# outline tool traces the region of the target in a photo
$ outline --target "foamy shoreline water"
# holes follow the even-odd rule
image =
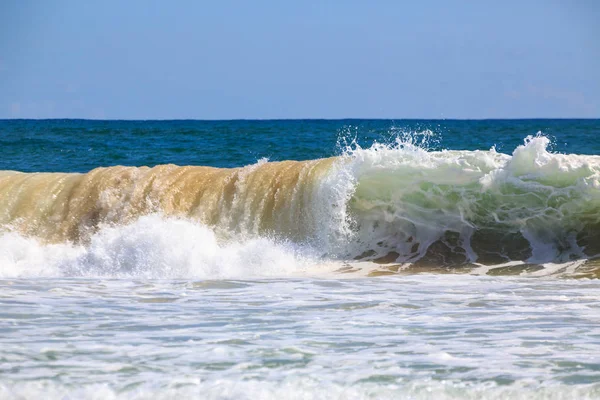
[[[244,280],[17,279],[1,281],[0,398],[179,398],[184,397],[223,398],[418,398],[598,398],[600,394],[600,328],[600,285],[597,281],[425,274],[420,275],[342,280],[303,278]]]

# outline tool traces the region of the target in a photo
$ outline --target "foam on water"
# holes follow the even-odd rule
[[[444,268],[440,266],[429,266],[424,269],[411,263],[399,263],[384,264],[367,261],[347,261],[325,258],[315,247],[265,237],[229,240],[219,239],[213,230],[197,222],[154,214],[141,217],[131,224],[120,226],[106,226],[100,229],[84,244],[63,243],[49,244],[12,232],[0,234],[0,278],[14,278],[101,277],[147,279],[203,279],[270,277],[299,277],[304,276],[348,278],[367,276],[429,272],[450,272],[483,275],[509,275],[520,274],[532,276],[560,275],[565,276],[596,276],[600,268],[600,263],[582,260],[560,263],[529,264],[521,261],[512,261],[495,265],[471,264],[458,268]]]
[[[332,398],[354,400],[370,399],[443,400],[457,399],[470,400],[502,400],[506,399],[525,400],[590,400],[600,398],[600,386],[592,385],[570,387],[557,385],[547,385],[541,388],[536,388],[523,384],[511,386],[500,386],[492,384],[477,384],[423,381],[399,383],[383,385],[365,383],[353,385],[349,387],[341,384],[325,383],[309,378],[295,379],[291,377],[282,382],[245,381],[222,379],[214,381],[203,381],[199,379],[178,379],[173,381],[168,388],[158,389],[151,385],[142,385],[133,390],[124,393],[115,390],[106,385],[93,385],[77,388],[65,386],[50,382],[38,382],[14,385],[0,385],[0,399],[29,398],[109,400],[126,399],[136,400],[149,399],[195,399],[199,398],[215,400],[234,399],[248,399],[275,400],[284,398],[292,400],[319,399],[327,400]]]
[[[303,278],[236,280],[167,280],[72,278],[0,280],[0,398],[98,399],[103,398],[209,398],[222,399],[255,398],[411,398],[415,399],[596,398],[600,395],[599,334],[598,315],[600,295],[598,281],[424,274],[377,279],[323,279]]]
[[[193,221],[164,217],[160,215],[151,215],[142,217],[128,225],[103,227],[94,234],[86,244],[44,244],[33,238],[27,238],[15,232],[0,235],[0,277],[25,277],[98,276],[138,278],[216,278],[266,276],[287,276],[297,274],[314,263],[307,252],[303,256],[295,245],[262,238],[255,238],[242,241],[223,242],[218,240],[213,230]]]

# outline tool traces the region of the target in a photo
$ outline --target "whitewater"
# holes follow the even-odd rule
[[[140,276],[148,278],[279,276],[304,273],[313,274],[343,267],[345,271],[377,268],[370,264],[387,265],[385,271],[472,268],[523,264],[523,271],[543,269],[545,264],[572,264],[587,274],[596,273],[589,259],[600,257],[600,156],[554,154],[548,151],[548,137],[530,137],[509,156],[495,151],[429,151],[408,141],[397,141],[390,145],[376,144],[365,150],[356,145],[338,157],[308,161],[260,162],[242,168],[183,167],[175,166],[98,168],[86,174],[0,172],[0,222],[3,232],[0,243],[3,266],[0,276]]]
[[[425,139],[434,133],[427,131],[364,144],[350,140],[337,153],[302,161],[258,158],[244,166],[203,166],[154,163],[150,166],[104,166],[78,172],[18,172],[18,168],[0,170],[0,398],[101,399],[199,398],[222,399],[364,399],[368,398],[443,399],[591,399],[600,398],[600,213],[600,155],[553,151],[552,139],[542,134],[528,136],[509,151],[431,148]],[[78,129],[98,129],[110,124],[113,134],[130,141],[128,122],[74,122]],[[179,143],[188,133],[173,133],[170,123],[157,123],[159,135],[171,135],[166,143]],[[41,129],[56,134],[49,122],[40,122]],[[315,129],[325,122],[305,122]],[[280,122],[277,129],[297,129]],[[12,142],[4,145],[5,154],[10,154]],[[256,121],[255,135],[263,134]],[[477,123],[463,122],[465,130]],[[62,121],[59,129],[72,126]]]

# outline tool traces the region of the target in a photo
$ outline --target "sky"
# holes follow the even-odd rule
[[[425,118],[440,119],[600,117],[600,0],[449,1],[351,0],[158,1],[142,0],[63,1],[1,0],[0,5],[0,118],[176,119],[363,118]]]

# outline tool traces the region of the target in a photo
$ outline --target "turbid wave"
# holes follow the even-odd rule
[[[219,241],[242,241],[264,237],[300,244],[325,257],[338,260],[371,260],[379,262],[405,262],[452,266],[475,262],[492,265],[514,260],[534,262],[559,262],[596,257],[600,254],[600,156],[553,154],[547,150],[549,142],[545,137],[529,137],[511,156],[491,151],[430,151],[400,141],[390,146],[376,144],[368,149],[355,148],[338,157],[306,161],[261,162],[241,168],[225,169],[193,166],[121,167],[97,168],[86,174],[0,172],[0,223],[4,232],[34,238],[48,244],[65,242],[85,246],[101,231],[131,224],[144,215],[154,214],[188,220],[210,228]]]
[[[219,229],[223,232],[231,231],[258,235],[270,232],[293,237],[307,234],[305,228],[312,223],[310,206],[314,203],[316,184],[334,160],[324,159],[304,162],[290,161],[272,163],[262,162],[242,168],[222,169],[209,167],[165,165],[153,167],[117,167],[98,168],[86,174],[52,173],[22,173],[11,171],[0,171],[0,223],[25,235],[38,237],[48,242],[72,241],[77,242],[86,241],[101,225],[125,225],[144,215],[160,212],[164,215],[189,218]]]

